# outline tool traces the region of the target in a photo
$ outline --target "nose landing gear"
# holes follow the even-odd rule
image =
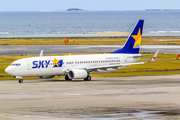
[[[20,76],[12,76],[15,78],[19,79],[19,83],[23,83],[23,78]]]
[[[20,78],[19,83],[23,83],[23,80],[21,79]]]

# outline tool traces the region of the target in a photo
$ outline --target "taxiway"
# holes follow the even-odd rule
[[[93,118],[97,118],[97,120],[107,119],[110,120],[113,118],[122,119],[143,119],[147,118],[156,120],[171,119],[176,119],[180,117],[180,75],[169,75],[167,76],[149,76],[127,77],[95,78],[91,81],[76,80],[72,81],[66,81],[63,79],[50,79],[24,80],[24,84],[19,84],[18,81],[0,81],[0,119],[5,120],[28,120],[33,119],[40,120],[44,119],[55,120],[59,119],[66,120],[71,120],[86,119],[93,120]]]
[[[122,48],[123,45],[6,45],[1,45],[0,48],[0,54],[1,56],[6,55],[38,55],[42,49],[43,51],[44,49],[44,54],[56,54],[73,53],[95,53],[100,52],[100,48],[101,50],[101,52],[111,52],[116,50],[120,48]],[[178,45],[141,45],[140,53],[141,52],[155,52],[158,50],[160,50],[160,53],[175,54],[179,54],[180,48],[180,46]]]

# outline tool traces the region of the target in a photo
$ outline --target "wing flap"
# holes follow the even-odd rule
[[[86,70],[89,71],[93,71],[99,69],[106,70],[104,69],[111,68],[118,69],[120,67],[128,66],[138,64],[143,64],[146,62],[140,62],[136,63],[131,63],[123,64],[111,65],[101,66],[91,67],[87,67]]]

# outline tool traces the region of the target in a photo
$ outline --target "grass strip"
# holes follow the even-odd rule
[[[89,38],[14,38],[0,39],[0,45],[118,45],[123,45],[127,39],[129,37],[110,37],[100,38],[102,37],[96,38],[91,37]],[[146,45],[180,45],[180,36],[172,36],[162,37],[164,36],[158,37],[149,37],[143,36],[142,41],[142,46],[143,44]],[[68,39],[68,43],[67,41]]]

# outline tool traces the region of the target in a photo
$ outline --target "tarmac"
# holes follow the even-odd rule
[[[123,45],[1,45],[0,48],[0,56],[7,55],[38,55],[42,49],[43,51],[44,49],[44,54],[56,54],[73,53],[95,53],[100,52],[100,48],[101,50],[101,52],[112,52],[123,47]],[[162,53],[173,54],[179,54],[180,48],[180,46],[178,45],[141,45],[140,53],[141,52],[156,52],[157,50],[161,50],[158,52]]]
[[[157,120],[163,120],[168,119],[175,120],[180,118],[180,74],[178,75],[154,76],[121,77],[93,78],[92,77],[92,81],[75,80],[71,81],[66,81],[62,78],[29,80],[24,80],[24,83],[18,83],[18,81],[0,81],[0,120],[33,120],[31,119],[40,120],[87,120],[119,120],[123,119],[130,120],[145,120],[150,119]]]

